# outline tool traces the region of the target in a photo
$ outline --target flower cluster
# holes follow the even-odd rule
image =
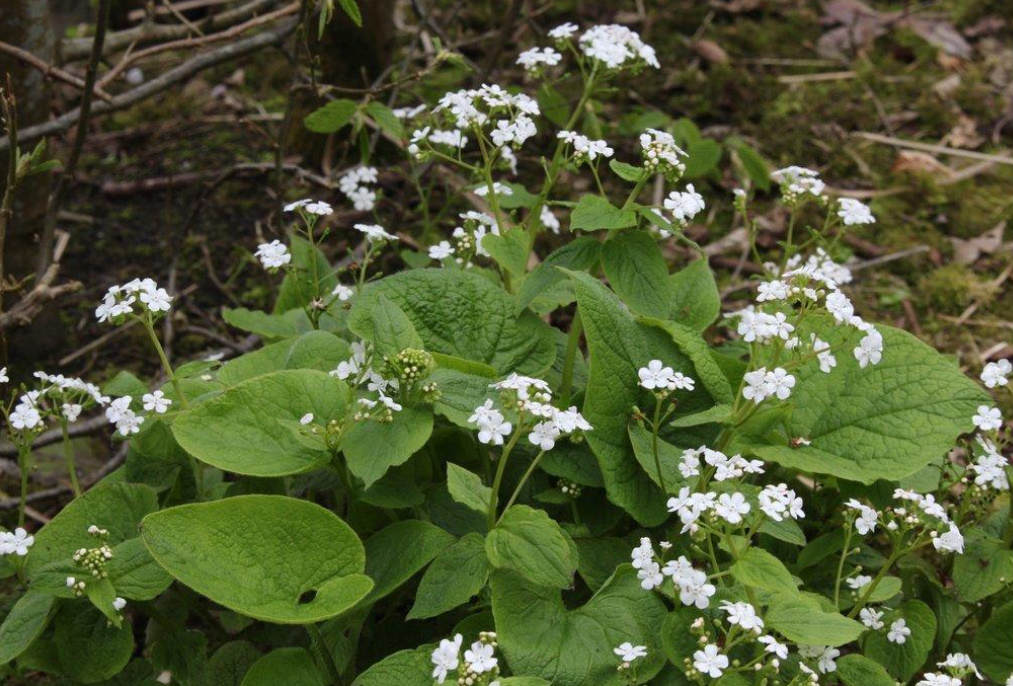
[[[1007,386],[1009,383],[1009,378],[1013,373],[1013,364],[1007,359],[1002,359],[996,362],[990,362],[985,365],[980,377],[985,386],[992,389],[998,386]]]
[[[157,317],[167,312],[171,308],[172,298],[164,288],[158,287],[155,281],[149,278],[135,279],[123,285],[115,285],[109,288],[103,299],[102,303],[96,308],[95,314],[100,324],[105,322],[120,323],[127,316],[135,313],[134,306],[139,304],[139,309],[143,312],[150,313],[152,317]]]
[[[824,201],[825,184],[819,177],[819,173],[811,169],[798,166],[791,166],[771,172],[771,179],[780,186],[783,201],[790,206],[796,206],[809,197],[819,201]]]
[[[42,430],[47,419],[54,417],[62,421],[75,422],[84,410],[96,406],[105,406],[110,402],[110,398],[103,395],[98,387],[79,378],[48,374],[42,371],[36,371],[33,376],[41,382],[40,388],[29,390],[19,396],[17,402],[8,417],[8,424],[15,431],[31,431]]]
[[[378,172],[376,168],[368,166],[361,166],[352,169],[345,173],[339,180],[339,189],[352,203],[355,210],[368,212],[374,210],[376,203],[377,193],[374,187],[378,182]]]
[[[259,259],[264,268],[270,271],[275,271],[288,265],[292,259],[292,255],[289,251],[287,246],[278,239],[275,239],[270,242],[260,244],[255,254],[255,258]]]
[[[661,360],[654,359],[638,370],[639,384],[643,388],[657,392],[681,390],[693,390],[695,386],[695,381],[679,372],[675,372],[672,367],[665,366]]]
[[[463,636],[457,633],[452,640],[443,639],[431,655],[431,660],[434,666],[432,676],[440,685],[445,682],[449,674],[456,672],[459,686],[497,686],[499,682],[494,681],[499,674],[498,658],[494,655],[498,644],[496,632],[480,632],[479,639],[471,644],[470,648],[465,649],[462,662],[461,655]]]
[[[431,259],[441,261],[454,257],[456,263],[463,266],[470,266],[471,259],[475,256],[489,257],[489,253],[482,247],[482,239],[488,234],[501,235],[496,221],[492,216],[482,212],[474,211],[467,211],[458,215],[462,221],[461,225],[455,228],[452,235],[455,239],[453,243],[445,240],[429,248],[428,253]]]
[[[693,184],[687,184],[686,191],[682,192],[676,191],[671,192],[663,202],[663,206],[671,212],[672,223],[679,227],[683,227],[699,213],[705,209],[705,203],[702,195],[696,192]]]
[[[680,178],[685,170],[684,158],[688,157],[687,153],[678,146],[673,136],[666,132],[649,128],[639,136],[642,158],[645,169],[651,174],[659,173],[665,176],[669,181],[674,182]]]
[[[503,445],[505,438],[514,431],[515,424],[506,418],[505,411],[517,417],[517,431],[527,431],[528,441],[543,451],[552,451],[558,438],[592,430],[592,427],[574,406],[562,411],[552,405],[552,396],[550,386],[543,380],[519,375],[515,373],[500,381],[492,384],[492,388],[502,391],[503,410],[495,408],[493,399],[487,399],[484,404],[476,408],[468,421],[477,426],[479,441],[485,444]]]
[[[585,31],[577,41],[579,48],[585,56],[609,69],[616,70],[628,67],[637,68],[645,65],[655,68],[660,68],[654,48],[643,42],[638,33],[622,25],[613,24],[594,26]]]
[[[518,57],[516,63],[532,73],[538,73],[545,67],[556,66],[562,59],[562,54],[552,48],[539,48],[537,47],[521,52]]]
[[[894,490],[893,497],[902,504],[886,508],[882,513],[852,498],[846,502],[845,506],[853,518],[855,530],[861,535],[867,535],[875,532],[881,522],[888,531],[894,532],[911,530],[919,526],[924,527],[933,545],[937,550],[962,554],[964,550],[964,537],[947,512],[946,507],[931,494],[923,495],[913,491],[899,488]]]
[[[605,140],[595,140],[573,131],[564,130],[557,133],[557,138],[573,148],[572,158],[576,164],[595,161],[599,158],[609,158],[613,156],[614,151]]]

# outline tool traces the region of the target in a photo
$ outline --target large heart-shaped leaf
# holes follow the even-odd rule
[[[197,459],[226,471],[255,476],[283,476],[311,470],[327,463],[331,457],[326,450],[312,448],[289,427],[309,412],[323,422],[343,417],[349,400],[349,391],[345,383],[320,371],[301,369],[280,371],[252,378],[181,413],[173,425],[173,432],[180,445]]]
[[[638,663],[638,678],[648,680],[659,671],[664,662],[659,636],[666,616],[665,606],[656,594],[643,592],[632,568],[626,565],[618,570],[610,581],[582,607],[576,610],[568,610],[561,601],[558,590],[532,585],[511,572],[496,572],[492,577],[493,613],[501,647],[513,671],[546,679],[555,686],[612,686],[625,683],[616,669],[617,663],[613,648],[627,641],[648,647],[648,657]]]
[[[783,445],[754,447],[757,456],[805,471],[833,475],[869,484],[878,479],[893,480],[908,476],[951,449],[957,437],[974,429],[971,420],[978,406],[988,402],[988,396],[958,369],[957,365],[908,333],[886,326],[877,326],[884,338],[883,360],[862,370],[850,351],[858,341],[846,339],[844,329],[821,335],[833,345],[841,341],[841,349],[836,355],[838,365],[831,374],[823,374],[814,361],[796,371],[797,384],[792,395],[794,409],[787,426],[792,438],[806,438],[812,443],[798,447]]]
[[[398,305],[411,321],[428,350],[486,363],[502,374],[513,372],[536,375],[551,366],[556,354],[555,343],[550,327],[528,310],[515,315],[514,299],[481,275],[455,270],[433,269],[418,269],[389,276],[371,285],[356,301],[355,309],[372,310],[381,295]]]
[[[281,496],[247,495],[214,502],[184,505],[148,515],[142,523],[143,539],[154,559],[179,581],[225,607],[264,621],[297,624],[316,622],[335,616],[357,604],[372,588],[374,582],[365,575],[365,549],[351,528],[330,511],[306,501]]]

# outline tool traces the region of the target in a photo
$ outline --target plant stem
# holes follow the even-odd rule
[[[662,403],[660,398],[655,396],[655,408],[652,426],[652,448],[655,464],[657,471],[659,483],[664,494],[667,495],[668,493],[662,472],[659,453],[659,441],[658,436],[660,420],[660,415]]]
[[[852,525],[846,525],[844,545],[838,566],[835,584],[834,601],[834,606],[839,606],[841,581],[842,581],[843,568],[850,551],[850,542],[852,534]]]
[[[516,501],[524,485],[536,468],[541,458],[545,455],[546,451],[542,449],[536,456],[531,463],[513,492],[504,509],[504,514]]]
[[[21,484],[18,517],[18,526],[23,528],[25,519],[25,511],[27,503],[28,479],[29,458],[31,453],[31,444],[20,447],[18,454],[18,461],[20,470]]]
[[[576,309],[568,336],[558,396],[563,405],[568,401],[572,384],[576,355],[579,349],[580,336],[583,330],[582,319],[579,309]]]
[[[182,408],[186,409],[188,406],[187,400],[177,377],[154,330],[150,315],[145,315],[141,320],[146,330],[160,360],[164,372],[169,379],[176,393],[178,399]]]
[[[510,454],[520,437],[522,430],[522,421],[520,418],[515,432],[505,447],[498,464],[492,488],[487,519],[490,531],[495,526],[498,501],[498,494],[505,471],[506,464]]]
[[[62,442],[63,450],[69,473],[72,487],[75,498],[81,496],[81,491],[77,474],[76,469],[74,450],[71,443],[66,419],[61,419],[60,423],[62,436]]]
[[[318,658],[324,665],[327,671],[329,679],[328,684],[342,684],[341,677],[333,658],[319,629],[316,624],[311,623],[304,625],[309,635],[311,646],[317,654]]]

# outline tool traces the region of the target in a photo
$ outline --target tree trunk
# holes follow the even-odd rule
[[[50,185],[49,174],[37,174],[24,179],[17,190],[3,255],[6,273],[12,281],[17,282],[32,275],[36,265],[39,233],[44,223]],[[0,16],[0,39],[29,51],[48,62],[54,59],[54,42],[48,0],[0,0],[4,6]],[[9,72],[17,101],[18,119],[21,128],[45,121],[49,116],[51,93],[49,86],[41,72],[5,54],[0,54],[0,79]],[[58,336],[53,336],[50,325],[55,317],[44,313],[33,326],[8,341],[12,360],[37,358],[58,343]],[[6,186],[7,152],[0,152],[0,195]],[[5,299],[6,307],[17,298],[8,295]]]

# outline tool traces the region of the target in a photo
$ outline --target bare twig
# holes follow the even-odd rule
[[[84,89],[86,85],[84,80],[54,65],[48,63],[28,51],[13,45],[0,41],[0,51],[8,54],[39,70],[46,78],[53,77],[77,88]],[[95,87],[95,95],[106,101],[111,100],[111,96],[99,87]]]
[[[134,89],[114,96],[110,102],[96,103],[92,108],[92,114],[96,116],[127,108],[175,85],[210,67],[239,58],[284,40],[297,24],[294,20],[244,39],[227,44],[217,49],[192,58]],[[20,136],[24,140],[30,140],[64,131],[80,119],[80,109],[75,109],[51,121],[23,129]],[[7,141],[0,141],[0,151],[7,149]]]
[[[0,331],[6,331],[10,328],[26,326],[34,319],[46,304],[79,290],[83,286],[77,281],[70,281],[62,284],[54,285],[60,270],[60,257],[70,235],[60,231],[58,235],[52,263],[47,267],[41,278],[36,282],[35,286],[7,311],[0,313]]]
[[[137,27],[108,34],[106,41],[106,51],[113,52],[132,46],[148,45],[155,42],[185,38],[190,32],[187,26],[176,24],[156,24],[149,21]],[[244,21],[278,4],[279,0],[252,0],[247,3],[234,9],[210,16],[194,24],[204,32],[214,32]],[[72,62],[82,59],[90,54],[92,42],[91,37],[68,39],[62,42],[60,50],[64,62]]]
[[[984,161],[1009,165],[1013,165],[1013,158],[1007,155],[983,153],[944,146],[913,141],[873,133],[855,132],[854,136],[875,142],[897,147]]]

